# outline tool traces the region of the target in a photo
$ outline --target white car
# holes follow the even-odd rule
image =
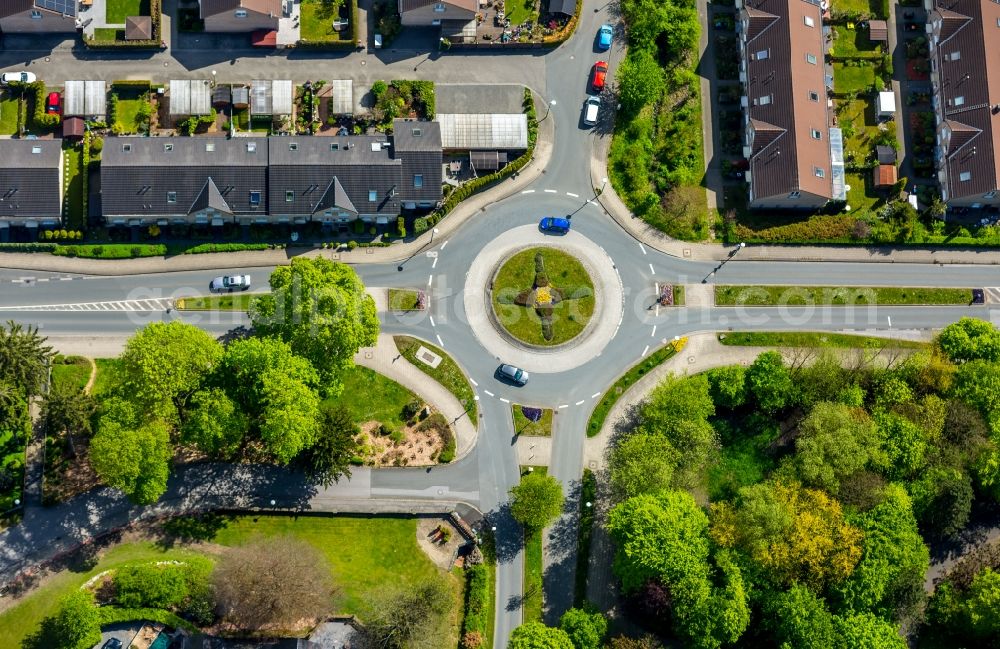
[[[211,292],[223,292],[244,291],[250,288],[251,284],[251,279],[249,275],[233,275],[218,277],[212,280],[209,287]]]
[[[586,126],[593,126],[597,124],[598,120],[599,111],[601,103],[599,98],[595,96],[589,96],[584,104],[584,112],[583,121]]]
[[[0,84],[6,85],[12,82],[31,83],[36,82],[36,75],[31,72],[24,71],[20,72],[6,72],[0,75]]]

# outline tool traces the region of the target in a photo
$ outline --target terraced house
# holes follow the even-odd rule
[[[54,227],[60,225],[63,199],[63,173],[61,140],[55,139],[42,140],[12,139],[1,139],[0,144],[0,242],[21,238],[33,240],[35,235],[22,230],[23,238],[11,229],[25,228],[29,231],[44,227]]]
[[[374,224],[387,224],[406,211],[431,209],[441,200],[442,156],[439,124],[396,119],[393,135],[324,137],[222,138],[107,138],[101,165],[101,210],[108,225],[191,224],[207,225],[322,222],[336,227],[358,220]]]
[[[0,0],[0,32],[7,33],[74,33],[77,28],[77,0]]]
[[[975,207],[1000,206],[1000,80],[1000,4],[992,0],[928,0],[930,32],[929,37],[937,131],[936,164],[943,199],[950,207]]]
[[[820,2],[815,0],[739,0],[741,6],[738,25],[741,55],[740,78],[743,85],[742,103],[745,123],[744,156],[751,162],[746,176],[750,208],[816,209],[831,200],[845,199],[842,141],[840,129],[830,128],[824,60],[824,44]]]

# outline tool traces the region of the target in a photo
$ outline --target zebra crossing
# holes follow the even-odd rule
[[[173,306],[173,300],[169,298],[152,298],[115,301],[92,302],[61,304],[13,306],[0,306],[0,312],[11,311],[38,311],[61,312],[115,311],[122,312],[146,312],[165,311]]]

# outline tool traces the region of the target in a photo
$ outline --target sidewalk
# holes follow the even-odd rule
[[[361,349],[354,359],[356,364],[373,370],[393,380],[414,392],[423,400],[438,409],[452,425],[456,438],[456,460],[465,456],[475,445],[477,438],[477,431],[467,414],[465,409],[453,394],[402,356],[398,350],[391,335],[380,333],[376,347]]]

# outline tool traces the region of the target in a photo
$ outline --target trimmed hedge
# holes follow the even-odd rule
[[[152,38],[147,40],[117,41],[110,41],[84,40],[85,45],[92,49],[136,49],[163,48],[164,44],[162,40],[161,26],[162,0],[150,0],[149,6],[152,28]],[[114,84],[121,84],[117,80]]]
[[[53,128],[59,125],[61,119],[58,114],[47,114],[46,109],[47,90],[44,82],[36,81],[26,86],[26,89],[34,94],[34,109],[32,117],[32,123],[36,128],[43,129]]]
[[[18,252],[23,253],[46,252],[53,253],[59,246],[59,244],[53,243],[0,243],[0,252]]]
[[[184,250],[184,254],[224,253],[225,252],[254,251],[283,248],[285,244],[249,243],[212,243],[208,244],[201,244]]]
[[[129,258],[163,256],[167,254],[167,246],[162,244],[88,244],[84,245],[59,245],[51,251],[53,255],[72,257],[103,259],[125,259]]]
[[[102,627],[109,625],[135,621],[146,620],[160,623],[175,628],[181,628],[193,634],[201,632],[196,626],[173,613],[159,609],[149,608],[124,608],[112,606],[102,606],[97,608]]]
[[[489,593],[489,567],[484,564],[478,564],[466,568],[467,583],[466,588],[465,614],[462,629],[463,637],[471,633],[477,633],[484,638],[488,629],[488,618],[491,612]]]

